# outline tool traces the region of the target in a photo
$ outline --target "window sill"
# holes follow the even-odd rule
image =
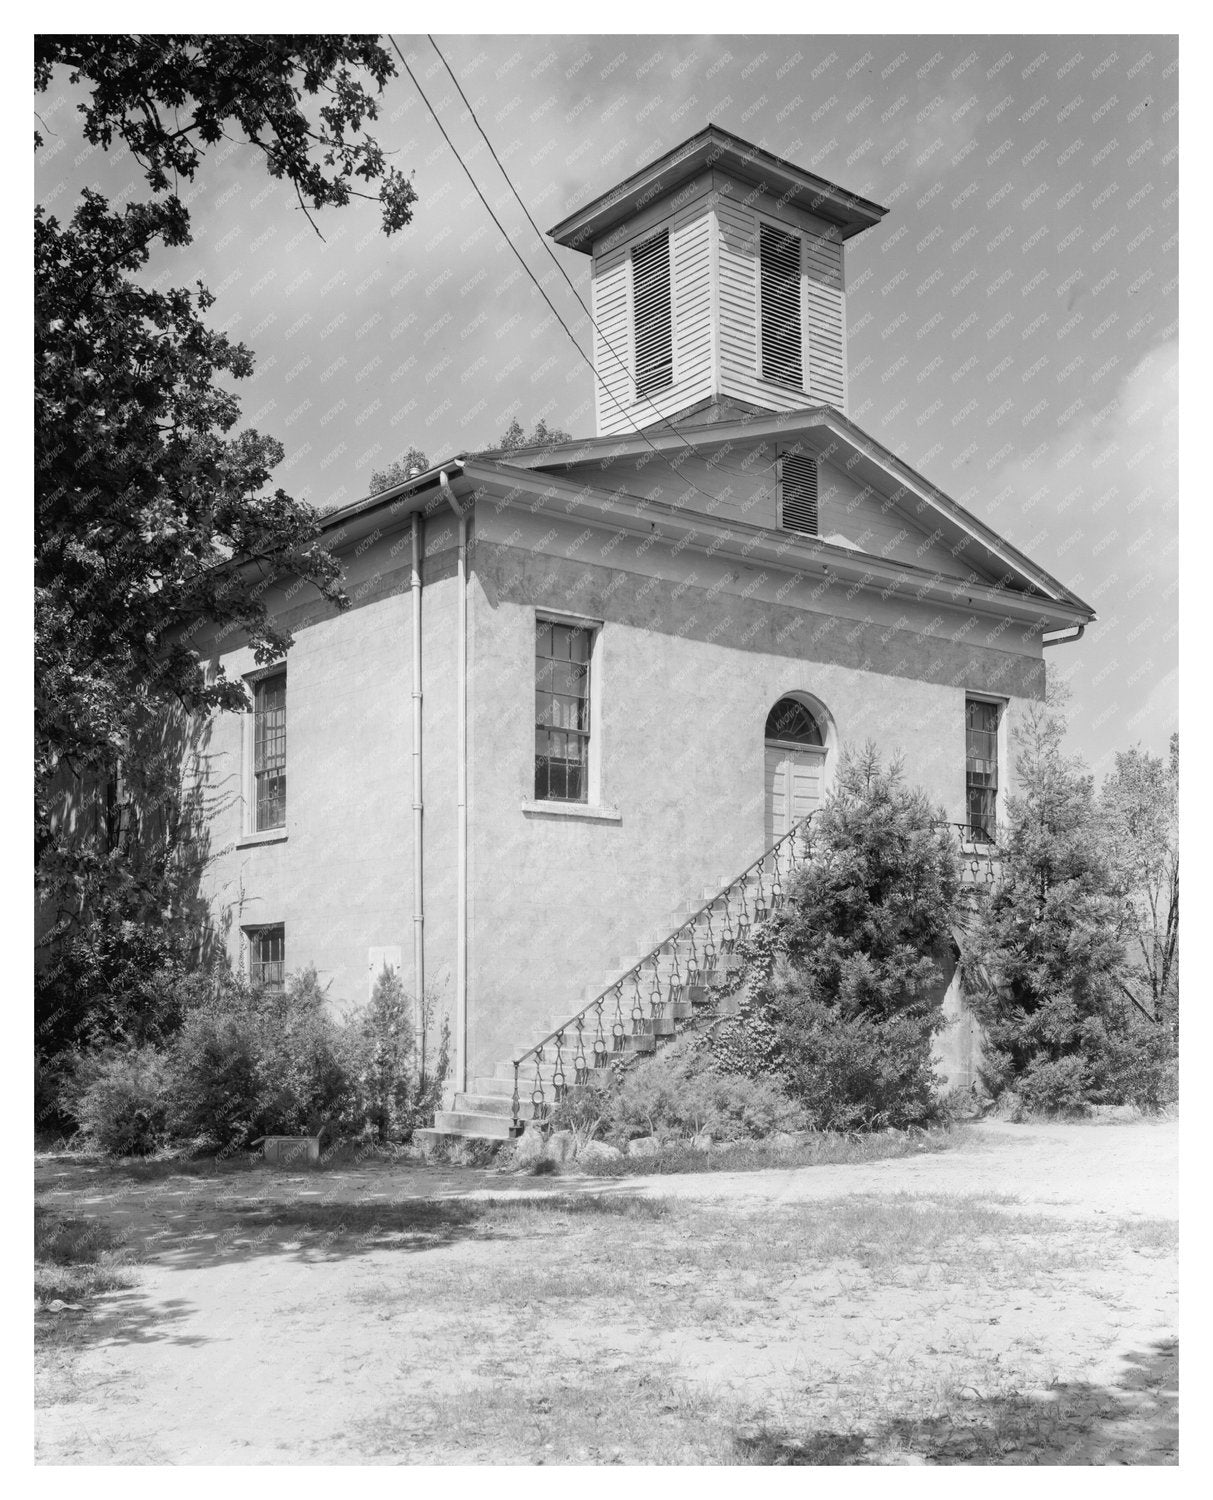
[[[235,847],[239,848],[285,842],[288,836],[286,827],[247,833],[239,838]]]
[[[521,808],[524,814],[553,816],[567,818],[576,818],[617,823],[622,823],[622,815],[618,808],[568,801],[532,801],[522,801]]]

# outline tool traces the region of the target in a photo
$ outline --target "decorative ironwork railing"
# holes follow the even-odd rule
[[[788,882],[798,861],[798,847],[818,809],[812,811],[578,1012],[513,1061],[512,1117],[515,1128],[520,1124],[522,1073],[529,1071],[531,1119],[543,1122],[573,1087],[588,1083],[591,1073],[635,1053],[654,1050],[657,1037],[676,1034],[678,1020],[688,1020],[710,1002],[713,986],[737,944],[783,905]],[[969,887],[992,884],[997,877],[998,848],[985,833],[965,823],[944,823],[959,840],[963,882]]]

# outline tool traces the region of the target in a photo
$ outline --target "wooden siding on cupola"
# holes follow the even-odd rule
[[[845,309],[841,236],[837,228],[716,169],[704,173],[646,207],[593,246],[593,272],[597,430],[600,436],[616,435],[651,426],[713,397],[730,397],[770,411],[788,411],[821,401],[846,410]],[[804,383],[800,390],[762,378],[760,362],[759,245],[763,221],[797,231],[801,241],[801,317]],[[632,251],[662,229],[669,229],[674,359],[672,385],[638,396],[636,391]]]
[[[697,192],[675,210],[667,200],[662,212],[641,214],[626,226],[626,237],[612,234],[609,249],[594,252],[593,309],[596,327],[595,348],[597,428],[599,435],[614,435],[648,427],[713,394],[711,264],[711,221],[706,174]],[[673,325],[673,384],[638,397],[635,388],[632,250],[664,227],[670,230],[671,301]],[[678,196],[685,199],[686,188]]]

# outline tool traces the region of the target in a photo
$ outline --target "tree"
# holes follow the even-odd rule
[[[1118,891],[1122,897],[1126,936],[1133,956],[1127,977],[1121,983],[1126,995],[1147,1019],[1177,1026],[1178,919],[1179,915],[1178,782],[1179,747],[1177,734],[1172,734],[1167,762],[1136,748],[1116,754],[1114,771],[1105,779],[1100,798],[1100,812],[1108,833]]]
[[[759,1039],[759,1056],[731,1055],[735,1034],[717,1051],[722,1062],[774,1075],[824,1128],[848,1128],[913,1124],[930,1118],[936,1108],[931,1059],[931,1038],[943,1023],[941,1006],[953,949],[959,879],[957,859],[941,811],[933,809],[922,792],[906,787],[899,762],[885,767],[871,743],[858,754],[843,753],[834,790],[811,824],[805,854],[783,906],[757,940],[764,957],[743,1007],[742,1027]]]
[[[550,446],[572,440],[569,433],[559,428],[548,428],[544,419],[540,418],[535,425],[530,434],[526,433],[515,417],[500,438],[494,449],[486,450],[491,452],[502,451],[508,452],[524,448]]]
[[[425,471],[428,467],[428,460],[424,452],[415,446],[410,446],[403,456],[393,461],[386,469],[373,471],[370,478],[370,495],[378,494],[404,482],[415,473]]]
[[[35,44],[35,89],[44,92],[58,67],[89,91],[80,106],[85,138],[104,148],[123,140],[142,168],[152,199],[114,210],[99,193],[87,189],[68,224],[35,209],[35,412],[36,848],[40,890],[68,871],[79,910],[87,904],[87,879],[71,874],[72,844],[54,818],[66,780],[107,782],[120,756],[137,753],[139,724],[170,705],[191,714],[246,707],[243,684],[207,674],[193,644],[205,625],[243,629],[259,661],[273,660],[291,641],[269,616],[263,595],[276,576],[298,576],[339,607],[338,563],[320,546],[314,509],[267,485],[282,447],[251,430],[232,435],[240,405],[221,382],[251,374],[252,353],[206,325],[212,299],[206,288],[158,290],[142,279],[153,247],[189,244],[191,219],[176,190],[193,178],[209,146],[234,133],[263,154],[270,174],[292,184],[303,212],[346,203],[376,184],[388,234],[409,223],[415,192],[362,125],[377,118],[377,101],[359,74],[381,89],[395,65],[373,36],[41,36]]]
[[[1093,781],[1080,760],[1063,754],[1064,698],[1052,693],[1046,702],[1032,705],[1017,732],[1017,795],[1008,799],[1000,877],[977,916],[966,943],[965,964],[973,1009],[984,1028],[987,1048],[983,1080],[994,1094],[1013,1089],[1030,1109],[1074,1109],[1088,1102],[1116,1103],[1156,1092],[1158,1046],[1136,1032],[1125,983],[1127,968],[1121,925],[1122,903],[1106,830],[1094,796]]]
[[[514,451],[523,448],[549,446],[572,440],[570,434],[558,428],[549,428],[541,417],[528,436],[517,419],[513,419],[494,447],[480,450],[473,450],[473,456]],[[395,460],[384,469],[372,471],[369,492],[373,496],[403,483],[415,473],[427,470],[428,460],[424,451],[411,445],[403,455]]]

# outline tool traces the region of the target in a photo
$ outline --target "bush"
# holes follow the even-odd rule
[[[941,815],[920,792],[904,787],[899,764],[884,769],[873,745],[841,756],[836,787],[811,825],[806,860],[793,879],[785,905],[747,946],[748,986],[737,1020],[722,1024],[712,1045],[719,1060],[742,1068],[756,1080],[775,1077],[817,1127],[842,1130],[920,1124],[941,1112],[931,1058],[931,1037],[943,1024],[942,1008],[959,884],[958,861]]]
[[[114,1047],[80,1057],[64,1092],[64,1104],[80,1131],[98,1148],[112,1155],[148,1155],[165,1144],[168,1126],[168,1105],[172,1081],[165,1056],[152,1046]]]
[[[386,968],[377,979],[369,1004],[348,1021],[357,1090],[357,1109],[362,1120],[383,1142],[407,1139],[416,1128],[432,1123],[449,1065],[449,1027],[443,1022],[435,1064],[424,1072],[417,1067],[413,998],[405,993],[399,974]],[[428,1028],[433,1008],[433,998],[427,996],[423,1004],[422,1024]]]
[[[177,1134],[223,1149],[236,1149],[263,1135],[315,1133],[349,1124],[357,1109],[354,1063],[345,1029],[329,1014],[314,968],[292,976],[281,993],[253,988],[240,976],[226,975],[213,981],[212,991],[189,1011],[173,1045],[174,1104],[170,1121]]]
[[[615,1085],[592,1084],[558,1107],[553,1120],[557,1128],[570,1128],[604,1137],[621,1146],[634,1137],[654,1135],[663,1141],[690,1137],[705,1131],[716,1140],[758,1139],[779,1131],[799,1129],[806,1123],[803,1111],[775,1084],[721,1071],[692,1037],[668,1044],[658,1053],[621,1072]]]
[[[862,1013],[850,1014],[806,995],[794,979],[784,988],[775,985],[770,996],[771,1009],[779,1016],[782,1050],[781,1077],[789,1094],[801,1102],[812,1125],[817,1129],[844,1131],[921,1125],[941,1117],[944,1106],[935,1086],[931,1061],[931,1040],[938,1023],[933,1015],[910,1014],[881,1019]]]
[[[983,1026],[987,1041],[982,1079],[991,1093],[1014,1090],[1025,1107],[1036,1111],[1073,1111],[1088,1103],[1165,1102],[1174,1085],[1174,1034],[1163,1006],[1153,1021],[1142,1016],[1139,995],[1149,991],[1126,951],[1122,858],[1114,842],[1132,840],[1131,820],[1118,822],[1095,802],[1092,779],[1079,760],[1062,754],[1065,725],[1056,696],[1030,709],[1017,735],[1017,796],[1009,798],[1007,823],[1000,837],[1003,873],[980,911],[966,945],[965,966],[972,1008]]]
[[[1072,1055],[1053,1060],[1040,1057],[1033,1058],[1016,1080],[1015,1086],[1023,1111],[1032,1114],[1062,1114],[1082,1112],[1091,1092],[1088,1065],[1081,1056]]]

